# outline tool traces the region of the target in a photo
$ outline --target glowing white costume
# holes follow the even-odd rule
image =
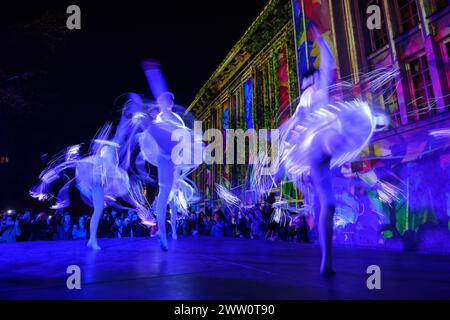
[[[181,117],[172,111],[174,95],[167,91],[167,86],[159,66],[155,61],[144,61],[142,65],[153,95],[157,100],[160,112],[155,119],[141,121],[141,131],[137,136],[140,152],[144,160],[158,167],[158,181],[159,191],[156,201],[156,212],[158,224],[158,236],[160,240],[161,249],[167,252],[166,217],[166,208],[169,203],[172,211],[171,220],[173,237],[176,238],[175,228],[177,207],[186,212],[188,204],[193,201],[196,190],[195,184],[188,179],[188,175],[200,164],[190,160],[186,162],[178,162],[179,156],[176,152],[177,149],[182,153],[187,152],[192,155],[196,152],[203,152],[203,147],[202,137],[198,137],[193,130],[187,127]],[[180,141],[174,141],[173,136],[175,132],[185,138]],[[148,220],[144,218],[144,224]]]
[[[336,201],[332,189],[331,168],[340,166],[357,158],[369,143],[382,117],[374,113],[368,103],[354,98],[337,100],[331,99],[330,90],[337,87],[332,82],[334,71],[334,63],[331,51],[327,44],[316,30],[314,30],[320,50],[320,70],[315,70],[312,75],[303,79],[302,88],[302,94],[294,115],[285,122],[279,129],[279,150],[275,162],[276,176],[286,174],[291,181],[303,190],[304,176],[310,176],[320,204],[320,213],[318,226],[322,255],[321,273],[327,276],[334,274],[331,256],[333,221]],[[252,172],[256,188],[260,192],[268,192],[276,181],[272,178],[263,178],[261,172],[262,164],[257,164]],[[379,79],[375,77],[374,84],[378,86],[383,85],[383,81],[391,80],[395,73],[391,73]],[[349,88],[353,84],[343,83]],[[263,156],[262,160],[266,160],[267,156]]]
[[[51,208],[59,209],[70,205],[69,188],[75,182],[83,200],[94,209],[90,229],[90,239],[87,245],[95,249],[99,249],[96,234],[99,220],[105,206],[113,206],[119,208],[124,208],[118,201],[119,197],[127,202],[131,208],[135,208],[141,217],[147,217],[147,204],[143,194],[142,183],[134,178],[131,182],[127,172],[130,164],[129,146],[131,142],[127,135],[132,136],[136,129],[132,122],[133,114],[138,111],[132,109],[140,106],[129,104],[124,109],[123,115],[113,138],[108,141],[112,125],[108,124],[102,129],[92,144],[87,155],[83,157],[79,155],[80,146],[72,146],[60,157],[54,161],[44,170],[40,176],[41,183],[30,191],[31,196],[40,200],[56,198],[56,204]],[[67,179],[67,170],[75,170],[74,177],[65,182],[64,186],[55,194],[51,189],[56,181]]]

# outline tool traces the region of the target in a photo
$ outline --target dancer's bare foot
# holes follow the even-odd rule
[[[101,250],[101,248],[98,244],[97,240],[91,239],[90,239],[87,244],[87,246],[93,250]]]
[[[172,238],[173,240],[177,240],[178,239],[177,234],[175,231],[173,234],[172,232]]]
[[[169,251],[168,250],[167,237],[162,235],[158,230],[157,235],[157,236],[159,240],[160,244],[160,248],[165,252]]]

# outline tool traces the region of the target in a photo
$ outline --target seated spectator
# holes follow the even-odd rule
[[[6,218],[0,227],[0,243],[9,243],[16,242],[16,237],[19,237],[21,234],[21,232],[18,219],[12,218],[14,217],[10,215],[6,217]]]

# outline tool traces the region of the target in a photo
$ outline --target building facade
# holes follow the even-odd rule
[[[389,127],[377,133],[361,160],[351,164],[346,181],[338,193],[345,201],[355,202],[351,210],[355,211],[354,218],[346,220],[341,226],[348,229],[355,225],[371,229],[364,232],[365,237],[354,239],[347,237],[341,241],[355,241],[361,244],[379,245],[395,238],[408,239],[409,243],[417,243],[422,249],[449,250],[450,182],[450,151],[445,141],[430,139],[430,133],[436,130],[450,127],[450,72],[449,68],[450,38],[450,9],[447,0],[271,0],[200,91],[189,108],[203,124],[204,128],[231,129],[247,129],[276,128],[294,111],[300,92],[301,75],[311,68],[319,68],[320,54],[310,28],[315,25],[331,48],[336,62],[336,81],[349,80],[357,84],[362,74],[384,67],[395,67],[400,71],[395,82],[384,87],[379,94],[366,94],[363,98],[381,107],[390,119]],[[247,173],[248,165],[205,165],[193,175],[207,203],[218,199],[214,192],[215,183],[223,184],[240,194],[247,203],[254,201]],[[399,191],[394,203],[388,206],[379,203],[369,190],[358,188],[358,176],[381,171],[395,177],[389,180]],[[285,181],[278,192],[280,197],[307,202],[310,196],[296,191],[291,182]],[[374,13],[379,15],[380,28],[368,28],[368,20]],[[359,222],[365,213],[370,221],[370,210],[376,222]],[[359,233],[350,231],[346,235]],[[379,234],[384,236],[380,241]]]
[[[295,46],[295,34],[292,16],[292,7],[289,0],[276,0],[269,3],[224,60],[197,95],[194,101],[189,108],[195,115],[197,119],[203,122],[203,129],[214,128],[224,131],[228,129],[248,129],[277,128],[281,121],[277,117],[282,109],[284,117],[289,116],[292,111],[292,103],[299,95],[296,51]],[[204,165],[194,173],[194,179],[205,198],[206,202],[214,203],[218,199],[213,189],[216,183],[223,184],[242,196],[247,203],[254,201],[248,178],[248,162],[244,164],[220,164]],[[225,150],[228,142],[225,141]]]

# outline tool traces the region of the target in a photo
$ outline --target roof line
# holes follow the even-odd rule
[[[250,34],[256,27],[259,22],[270,10],[269,9],[280,0],[270,0],[268,4],[264,8],[261,12],[247,29],[242,36],[238,41],[232,48],[213,73],[204,84],[196,95],[193,101],[187,109],[186,111],[190,111],[195,105],[204,93],[210,84],[218,75],[223,69],[227,65],[228,65],[232,57],[234,57],[237,52],[242,48],[244,40],[245,42]]]

